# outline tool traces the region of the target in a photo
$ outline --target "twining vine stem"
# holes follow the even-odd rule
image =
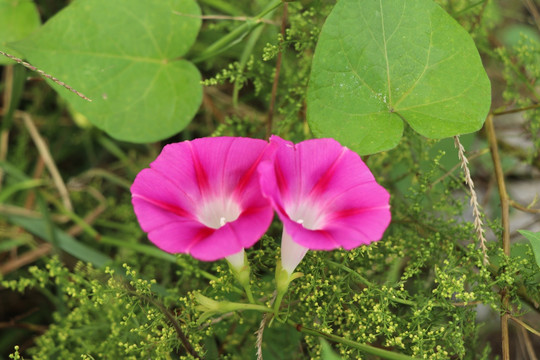
[[[493,114],[489,114],[487,118],[485,124],[486,133],[490,148],[498,187],[501,204],[501,214],[503,231],[502,242],[502,248],[506,256],[510,256],[510,235],[509,212],[509,198],[506,189],[503,170],[502,169],[498,148],[497,140],[493,123]],[[506,287],[501,290],[501,295],[503,306],[503,313],[501,317],[502,347],[502,360],[510,360],[508,324],[509,316],[508,310],[509,302],[508,290]]]

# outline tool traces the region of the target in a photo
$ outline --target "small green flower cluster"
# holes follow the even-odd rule
[[[71,271],[60,263],[57,257],[52,257],[44,268],[30,267],[30,277],[17,280],[3,281],[1,285],[21,292],[31,287],[36,287],[47,293],[54,287],[58,292],[52,300],[58,302],[58,311],[53,314],[54,321],[45,334],[36,339],[36,346],[29,351],[34,359],[48,359],[57,358],[68,359],[81,356],[86,359],[113,358],[123,359],[158,358],[167,358],[166,354],[176,354],[184,358],[192,358],[181,349],[180,333],[193,343],[194,352],[204,352],[199,344],[201,337],[190,328],[190,319],[183,319],[182,309],[172,310],[163,304],[177,302],[177,294],[166,290],[152,280],[143,279],[133,267],[124,264],[124,269],[110,267],[100,270],[80,263]],[[16,351],[12,359],[19,359]]]

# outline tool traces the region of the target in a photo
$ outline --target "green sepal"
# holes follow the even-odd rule
[[[255,302],[252,294],[250,282],[250,268],[247,255],[244,251],[244,265],[239,268],[234,267],[228,260],[227,262],[232,272],[235,277],[245,290],[247,296],[250,303],[254,304]]]
[[[281,260],[277,260],[275,276],[276,284],[276,289],[278,294],[285,293],[288,287],[289,283],[298,278],[302,277],[304,274],[300,272],[296,272],[289,275],[289,273],[282,267]]]
[[[238,268],[234,267],[228,260],[227,262],[233,274],[240,284],[245,288],[246,286],[250,287],[250,268],[247,256],[247,255],[244,251],[244,264],[242,267]]]
[[[294,280],[303,276],[304,274],[300,272],[296,272],[289,275],[289,273],[282,267],[281,260],[278,260],[276,267],[276,271],[275,275],[277,295],[274,305],[274,314],[275,318],[278,318],[278,314],[281,303],[283,298],[287,291],[289,284]]]

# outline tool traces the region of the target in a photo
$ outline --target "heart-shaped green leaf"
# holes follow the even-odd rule
[[[36,7],[32,0],[0,0],[0,50],[20,58],[21,54],[5,45],[9,42],[23,39],[40,26],[41,21]],[[0,56],[0,64],[12,63],[8,58]]]
[[[190,48],[195,40],[201,25],[200,10],[194,0],[77,0],[49,20],[39,31],[28,38],[12,45],[29,59],[32,64],[56,77],[91,98],[93,102],[87,102],[57,85],[53,85],[71,104],[78,111],[87,116],[91,122],[117,139],[135,142],[150,142],[168,137],[182,130],[191,120],[200,105],[202,98],[202,89],[199,72],[193,64],[181,58]]]
[[[536,260],[537,265],[540,267],[540,232],[533,232],[526,230],[518,230],[519,233],[529,240]]]
[[[320,137],[332,137],[361,154],[367,154],[389,149],[397,145],[402,135],[404,119],[417,132],[429,138],[442,138],[475,131],[482,126],[490,106],[490,84],[473,41],[467,32],[441,8],[430,0],[340,0],[329,15],[322,30],[314,56],[308,92],[308,122],[314,134]]]

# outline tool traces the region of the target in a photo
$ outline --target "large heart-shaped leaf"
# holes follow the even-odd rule
[[[6,45],[7,42],[23,39],[40,26],[41,23],[38,11],[32,0],[0,0],[0,49],[12,55],[21,57],[21,55]],[[7,58],[0,56],[0,64],[5,64],[13,62]]]
[[[314,56],[308,92],[308,120],[313,133],[320,137],[332,137],[361,154],[367,154],[389,149],[396,146],[402,136],[404,121],[420,134],[430,138],[442,138],[475,131],[482,126],[490,106],[490,84],[473,41],[467,32],[441,8],[430,0],[340,0],[329,15],[322,30]]]
[[[94,124],[118,139],[135,142],[150,142],[168,137],[182,130],[191,120],[200,105],[202,98],[202,87],[200,83],[200,73],[194,65],[181,57],[188,51],[196,39],[201,23],[199,6],[192,0],[77,0],[53,17],[36,33],[29,38],[11,45],[26,56],[34,65],[51,74],[91,98],[93,102],[88,102],[53,84],[65,98]]]

